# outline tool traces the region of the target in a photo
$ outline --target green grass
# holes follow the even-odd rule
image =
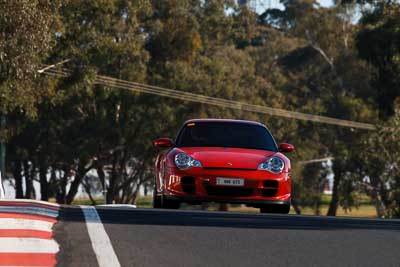
[[[337,211],[337,216],[354,217],[359,217],[376,218],[376,211],[374,206],[370,205],[361,205],[357,208],[353,208],[350,210],[345,211],[340,206]],[[238,212],[251,213],[258,213],[259,209],[243,206],[239,206],[241,207],[230,207],[230,211]],[[308,207],[305,207],[301,209],[301,214],[304,215],[315,215],[315,214],[312,208]],[[327,205],[322,205],[320,211],[320,215],[326,215],[329,206]],[[291,211],[290,209],[290,214],[295,214],[295,212],[292,207]]]
[[[337,211],[337,216],[356,217],[361,217],[376,218],[376,210],[374,206],[369,204],[362,204],[358,206],[360,207],[354,207],[345,211],[343,208],[339,207]],[[302,214],[309,215],[314,215],[314,213],[313,209],[309,207],[304,207],[306,208],[302,208]],[[322,215],[326,215],[329,205],[322,205],[320,210],[320,214]],[[295,211],[291,211],[292,214]]]
[[[370,199],[366,196],[361,196],[360,201],[359,199],[360,205],[356,208],[354,207],[348,210],[344,210],[340,207],[338,208],[337,215],[338,216],[361,217],[376,218],[376,211],[374,206],[370,204]],[[259,209],[255,208],[247,207],[244,205],[229,205],[229,211],[237,212],[250,213],[259,213]],[[138,208],[152,208],[152,196],[139,196],[137,200],[136,204]],[[320,209],[320,215],[326,215],[328,209],[331,196],[327,195],[322,195],[322,203]],[[190,210],[200,210],[202,206],[198,205],[194,205],[182,204],[181,209]],[[77,199],[72,203],[75,205],[91,205],[91,201],[88,199]],[[308,215],[315,215],[314,210],[310,207],[301,207],[301,214]],[[211,203],[207,210],[212,211],[218,210],[219,204]],[[103,198],[96,199],[97,204],[103,204]],[[290,213],[295,214],[294,210],[291,209]]]
[[[152,196],[145,196],[141,197],[138,197],[137,200],[137,204],[136,202],[137,207],[142,208],[148,208],[152,207]],[[90,199],[82,198],[78,198],[80,199],[75,199],[72,203],[72,205],[92,205],[92,201],[91,203]],[[104,204],[104,199],[102,198],[95,198],[96,203],[99,205]]]
[[[138,208],[151,208],[152,206],[152,196],[141,196],[137,198],[136,204]]]
[[[359,196],[358,194],[358,201],[359,205],[369,205],[371,204],[371,200],[370,197],[364,194],[360,194]],[[332,197],[331,195],[322,195],[321,198],[321,204],[325,205],[329,205],[330,202]]]
[[[74,199],[74,202],[73,200],[72,205],[92,205],[92,201],[91,203],[90,199],[86,198],[80,198],[78,199]],[[104,204],[104,202],[103,198],[95,198],[96,203],[99,204]]]
[[[337,212],[337,216],[361,217],[376,218],[376,211],[374,206],[370,204],[370,199],[366,196],[362,196],[360,200],[360,206],[357,208],[354,207],[349,210],[343,210],[340,206]],[[237,212],[252,213],[259,213],[259,209],[255,208],[247,207],[244,205],[229,205],[229,211]],[[138,208],[151,208],[152,202],[152,196],[147,196],[145,197],[138,197],[137,202]],[[320,210],[320,215],[326,215],[328,209],[331,196],[324,194]],[[313,209],[310,207],[303,207],[301,210],[303,215],[315,215]],[[201,205],[191,205],[183,204],[181,209],[193,209],[197,210],[201,209]],[[213,211],[218,210],[218,204],[213,203],[209,206],[207,210]],[[295,214],[294,210],[291,209],[290,213]]]

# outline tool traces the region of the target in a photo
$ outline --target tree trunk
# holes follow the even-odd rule
[[[109,185],[106,196],[106,203],[108,204],[112,204],[114,199],[114,193],[116,185],[117,174],[117,170],[118,158],[116,151],[113,156],[112,170],[110,175],[109,178]]]
[[[316,198],[314,209],[314,214],[317,215],[321,215],[321,209],[320,211],[321,203],[319,196],[317,200]]]
[[[220,203],[219,205],[219,209],[217,210],[222,211],[228,211],[228,204],[224,203]]]
[[[372,201],[375,205],[376,213],[378,218],[383,218],[385,214],[385,207],[377,191],[376,192],[375,188],[371,194],[371,199]]]
[[[66,188],[69,175],[69,170],[68,168],[64,168],[63,170],[62,168],[63,174],[62,176],[61,174],[61,170],[57,171],[59,172],[59,177],[60,181],[56,190],[56,200],[58,204],[65,204],[66,202]]]
[[[22,180],[22,176],[21,172],[22,172],[21,162],[20,160],[16,160],[15,163],[13,170],[13,175],[15,180],[16,190],[16,198],[23,198],[23,189]]]
[[[26,159],[23,163],[24,167],[25,189],[26,188],[25,194],[25,198],[30,199],[33,197],[33,192],[32,194],[33,188],[33,181],[32,172],[28,161]]]
[[[128,203],[132,203],[130,204],[136,205],[137,197],[138,196],[141,184],[139,183],[136,187],[136,188],[130,198],[130,200],[125,201]]]
[[[57,176],[57,169],[54,167],[56,166],[51,166],[50,169],[50,178],[48,182],[47,183],[48,188],[47,192],[48,194],[48,198],[56,197],[58,188],[59,188],[59,182]]]
[[[46,201],[48,201],[49,198],[48,193],[48,188],[47,175],[48,167],[41,163],[39,171],[40,186],[41,200]]]
[[[37,173],[36,171],[36,167],[35,163],[32,163],[32,166],[30,174],[31,180],[31,187],[32,185],[31,196],[34,199],[38,198],[35,196],[37,196],[36,191],[34,185],[35,178]]]
[[[71,204],[75,197],[78,191],[78,189],[81,183],[83,178],[86,174],[84,163],[80,160],[79,162],[77,171],[76,171],[74,179],[72,183],[71,184],[70,189],[66,198],[66,202],[67,204]]]
[[[105,173],[103,168],[103,164],[97,163],[96,164],[96,168],[97,174],[101,183],[102,187],[102,194],[104,197],[104,203],[106,204],[107,202],[106,197],[107,191],[107,187],[105,177]]]
[[[124,202],[123,197],[120,196],[120,190],[119,185],[128,179],[126,172],[126,166],[128,158],[128,151],[126,147],[121,153],[121,155],[118,166],[117,173],[117,174],[114,180],[114,199],[115,203],[126,203],[128,202]]]
[[[296,200],[292,198],[291,200],[291,204],[295,211],[297,215],[300,215],[301,214],[301,210]]]
[[[340,180],[341,180],[341,176],[336,173],[335,172],[333,187],[332,193],[332,197],[327,214],[327,216],[336,216],[338,206],[339,202],[339,192],[338,192]]]
[[[90,184],[89,184],[83,180],[82,182],[82,186],[83,186],[86,192],[87,193],[92,204],[93,205],[97,205],[97,204],[91,193],[91,191]]]
[[[380,195],[381,190],[380,189],[382,185],[378,178],[375,177],[377,176],[372,176],[370,177],[371,181],[371,186],[372,188],[370,192],[370,195],[372,203],[374,203],[376,211],[377,217],[379,218],[383,218],[385,214],[385,206]]]

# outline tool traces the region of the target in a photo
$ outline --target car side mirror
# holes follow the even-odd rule
[[[174,143],[172,139],[168,138],[161,138],[157,139],[153,141],[153,145],[158,148],[169,148],[174,146]]]
[[[279,151],[282,152],[291,152],[296,148],[292,145],[287,143],[283,143],[279,145]]]

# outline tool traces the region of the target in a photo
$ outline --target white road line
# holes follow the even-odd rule
[[[92,246],[98,262],[99,267],[107,267],[111,266],[115,267],[119,267],[121,266],[113,248],[110,240],[107,234],[99,216],[95,207],[87,206],[81,206],[85,218],[90,239],[92,243]]]
[[[35,230],[46,231],[51,232],[54,223],[45,221],[37,220],[13,218],[0,218],[0,229],[18,229],[31,230]]]
[[[58,244],[53,240],[40,239],[32,238],[0,238],[0,253],[57,253],[59,250]]]

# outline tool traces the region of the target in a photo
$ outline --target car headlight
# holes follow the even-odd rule
[[[275,174],[277,174],[282,173],[282,172],[284,168],[284,162],[281,158],[277,157],[271,157],[265,162],[260,164],[258,167],[259,170],[267,170]]]
[[[188,169],[192,167],[202,167],[200,161],[194,159],[190,156],[185,153],[177,153],[179,154],[175,155],[174,161],[176,166],[180,169]]]

